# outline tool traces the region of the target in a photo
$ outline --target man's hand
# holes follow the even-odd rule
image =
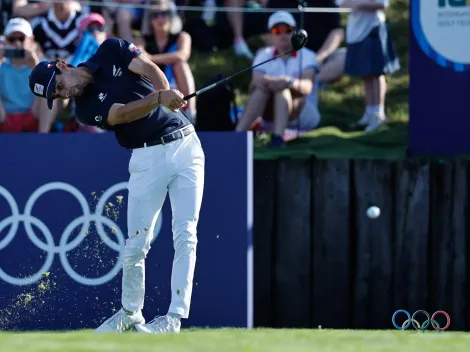
[[[29,43],[31,44],[26,44],[24,48],[25,52],[25,59],[29,67],[33,68],[40,62],[39,58],[37,54],[37,46],[38,45],[33,42]]]
[[[160,91],[160,103],[175,112],[180,108],[186,105],[187,102],[183,99],[184,95],[179,91],[177,90],[172,89],[168,90],[164,90]]]

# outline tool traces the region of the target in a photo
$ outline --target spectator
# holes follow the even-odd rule
[[[79,64],[88,60],[92,56],[93,56],[98,48],[108,37],[108,29],[104,17],[97,13],[89,13],[81,22],[79,26],[79,35],[77,39],[77,47],[70,62],[75,68]],[[94,126],[89,126],[85,125],[79,121],[75,114],[75,106],[74,99],[72,99],[72,103],[70,120],[66,123],[63,129],[64,132],[85,132],[102,133],[106,131]]]
[[[97,13],[89,13],[80,23],[78,30],[79,34],[76,41],[76,49],[70,62],[75,68],[80,63],[87,61],[96,51],[101,44],[108,38],[108,29],[104,17]]]
[[[245,57],[251,60],[254,56],[247,44],[243,35],[244,21],[244,13],[239,11],[232,11],[227,13],[227,18],[229,22],[233,32],[234,40],[234,51],[237,56]],[[225,7],[244,7],[246,0],[225,0]]]
[[[169,82],[172,89],[179,89],[185,96],[195,91],[195,84],[193,75],[189,66],[188,61],[191,55],[191,36],[187,33],[181,30],[181,21],[178,16],[174,2],[170,0],[153,0],[151,3],[152,7],[147,14],[152,33],[136,40],[136,44],[165,74]],[[194,122],[196,117],[196,99],[192,97],[184,108],[190,120]]]
[[[201,16],[205,23],[211,26],[221,20],[224,21],[228,21],[230,33],[233,37],[233,48],[235,55],[252,60],[254,56],[247,44],[244,35],[245,22],[244,19],[244,13],[239,11],[231,11],[217,15],[216,11],[208,8],[218,7],[216,6],[233,7],[237,7],[244,8],[247,2],[246,0],[202,0],[196,5],[201,5],[205,8]],[[223,28],[225,31],[225,26],[223,26],[216,29]]]
[[[54,3],[45,15],[37,17],[32,21],[33,32],[36,40],[40,45],[47,59],[52,60],[60,58],[68,62],[76,48],[76,41],[79,34],[78,29],[79,25],[85,14],[75,10],[77,3],[71,0],[65,0],[61,3]]]
[[[117,7],[112,7],[109,9],[110,13],[114,18],[116,23],[118,37],[119,37],[130,42],[134,42],[134,38],[132,34],[132,28],[141,28],[142,24],[143,16],[145,11],[143,8],[130,6],[119,6]],[[145,0],[115,0],[111,2],[117,3],[121,3],[127,5],[140,5],[145,4],[149,1]],[[112,1],[109,0],[104,0],[108,3]]]
[[[393,43],[391,39],[383,9],[389,6],[389,0],[336,0],[339,6],[353,9],[348,18],[347,29],[347,53],[345,67],[345,72],[349,75],[358,77],[363,79],[365,87],[365,100],[366,108],[364,114],[357,124],[365,127],[366,132],[372,131],[386,123],[385,105],[386,85],[385,74],[391,74],[397,71],[400,67]]]
[[[328,12],[310,12],[304,14],[304,20],[302,26],[309,34],[309,38],[306,47],[315,52],[317,56],[317,60],[319,68],[316,77],[317,82],[322,84],[331,83],[339,79],[344,73],[344,65],[346,54],[346,49],[340,47],[344,40],[345,35],[340,13]],[[271,8],[297,8],[299,4],[299,0],[261,0],[264,7]],[[305,0],[301,2],[307,7],[313,7],[336,8],[335,0]],[[300,14],[297,12],[292,14],[299,24]]]
[[[320,114],[317,108],[317,96],[314,87],[315,71],[317,62],[315,53],[307,48],[303,48],[289,56],[285,56],[269,62],[254,69],[252,75],[252,80],[250,84],[251,96],[241,119],[236,127],[236,131],[244,131],[250,129],[253,123],[257,118],[262,117],[260,121],[262,127],[272,131],[271,146],[275,147],[284,146],[284,134],[286,127],[308,130],[314,129],[320,121]],[[296,26],[296,21],[290,13],[283,11],[274,12],[269,18],[268,28],[271,32],[273,45],[259,50],[253,62],[253,66],[274,56],[292,49],[291,40],[292,33]],[[300,61],[302,65],[299,73]],[[274,121],[271,127],[271,120]]]
[[[34,96],[29,89],[29,77],[34,67],[38,64],[40,60],[38,56],[31,26],[25,19],[19,18],[13,18],[8,22],[4,32],[6,42],[2,49],[6,59],[0,66],[0,132],[49,132],[53,120],[55,116],[55,112],[48,109],[47,104],[45,100]]]

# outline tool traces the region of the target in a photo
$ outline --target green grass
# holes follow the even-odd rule
[[[96,335],[88,331],[56,333],[0,333],[0,351],[5,352],[64,352],[93,351],[102,352],[137,351],[135,352],[154,351],[234,352],[252,352],[256,351],[283,352],[311,351],[318,352],[375,352],[438,351],[467,352],[470,341],[470,334],[464,333],[445,332],[437,334],[433,331],[428,331],[423,334],[413,331],[405,332],[395,331],[311,330],[277,330],[257,329],[248,331],[241,329],[222,329],[218,330],[189,330],[177,335],[142,335],[135,333],[127,333],[120,335]]]
[[[305,156],[314,154],[318,157],[331,158],[339,157],[350,158],[404,158],[407,145],[408,101],[409,85],[408,62],[409,13],[408,6],[408,0],[396,0],[391,2],[391,7],[386,11],[387,19],[400,61],[401,69],[393,75],[387,77],[388,89],[386,105],[386,112],[390,120],[390,124],[366,136],[362,131],[350,130],[349,125],[360,118],[364,110],[363,85],[361,81],[345,76],[338,82],[319,93],[319,108],[322,115],[322,121],[320,126],[317,130],[302,137],[297,141],[289,143],[287,150],[271,151],[265,148],[266,140],[261,138],[256,139],[255,158],[273,158],[277,156]],[[194,52],[190,62],[198,88],[202,88],[215,73],[220,73],[225,77],[250,65],[250,61],[235,57],[230,48],[209,55]],[[234,87],[238,90],[238,103],[244,105],[248,99],[247,92],[250,76],[249,72],[233,78]],[[263,45],[259,37],[249,39],[249,45],[254,51]],[[343,19],[345,24],[347,17],[345,13]]]

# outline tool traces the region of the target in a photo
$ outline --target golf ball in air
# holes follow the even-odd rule
[[[379,208],[376,206],[372,206],[367,209],[367,216],[370,218],[374,219],[380,216],[380,208]]]

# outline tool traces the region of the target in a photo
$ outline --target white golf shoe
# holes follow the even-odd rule
[[[168,333],[179,333],[180,331],[181,324],[180,320],[173,317],[169,315],[163,316],[157,316],[151,321],[147,324],[140,324],[135,326],[137,331],[143,333],[155,334]]]
[[[96,333],[121,333],[132,328],[138,324],[145,324],[145,320],[140,310],[132,315],[121,309],[110,318],[109,318],[96,329],[93,331]]]

